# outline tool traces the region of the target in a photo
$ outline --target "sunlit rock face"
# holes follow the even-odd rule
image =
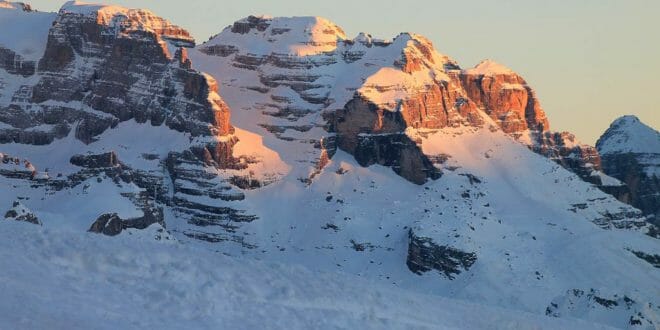
[[[643,211],[654,223],[658,224],[660,220],[660,132],[644,124],[636,116],[624,116],[615,120],[599,139],[596,145],[602,157],[603,171],[609,175],[618,179],[626,184],[630,192],[623,201],[627,202]]]
[[[524,79],[511,70],[491,60],[487,60],[482,62],[475,67],[461,72],[460,78],[462,85],[471,100],[476,103],[478,107],[484,111],[507,133],[523,132],[527,130],[542,131],[549,129],[549,124],[546,116],[534,92]]]

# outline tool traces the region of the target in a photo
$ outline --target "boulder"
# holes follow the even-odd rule
[[[115,213],[107,213],[98,217],[94,223],[90,226],[89,232],[107,235],[108,236],[115,236],[120,234],[124,228],[122,219]]]

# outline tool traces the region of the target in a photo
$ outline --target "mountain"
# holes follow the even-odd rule
[[[341,28],[322,18],[314,17],[289,19],[252,16],[236,22],[197,48],[201,53],[215,57],[224,64],[220,67],[206,64],[206,59],[195,57],[195,62],[204,71],[217,72],[216,76],[236,76],[234,71],[226,71],[231,68],[259,72],[251,81],[245,81],[244,88],[259,91],[272,97],[259,105],[273,105],[282,116],[296,117],[280,127],[290,127],[292,121],[299,122],[302,130],[310,126],[304,118],[306,112],[330,112],[331,131],[350,129],[348,133],[339,132],[339,147],[352,153],[371,154],[373,150],[356,150],[359,138],[347,138],[360,134],[364,127],[368,131],[380,117],[363,119],[367,122],[355,123],[355,117],[345,118],[350,107],[371,106],[401,114],[401,118],[392,118],[402,123],[401,127],[381,127],[378,131],[401,131],[406,127],[434,129],[463,124],[482,125],[481,114],[485,113],[503,130],[536,152],[550,158],[576,173],[589,182],[605,187],[621,185],[616,180],[606,177],[600,170],[600,158],[595,148],[581,144],[571,133],[550,131],[548,120],[534,92],[524,79],[511,70],[491,60],[486,60],[471,69],[462,70],[456,61],[436,51],[430,41],[419,35],[403,33],[390,41],[375,39],[364,32],[353,39],[348,39]],[[356,155],[362,165],[373,163],[392,164],[398,162],[392,159],[365,159],[372,157]],[[397,171],[415,183],[422,183],[425,178],[407,173],[405,167]],[[432,165],[422,164],[429,178],[435,176]],[[350,123],[353,127],[345,127],[344,122]],[[365,148],[374,149],[372,143]]]
[[[176,298],[171,311],[186,310],[181,317],[163,315],[158,322],[186,322],[196,317],[194,306],[204,306],[206,324],[216,324],[218,316],[240,321],[217,300],[229,296],[249,304],[265,305],[265,311],[252,320],[297,318],[294,327],[334,324],[432,328],[437,325],[454,326],[453,320],[425,316],[446,305],[470,304],[450,309],[470,320],[470,309],[501,318],[486,325],[477,322],[474,327],[488,327],[493,323],[544,326],[548,316],[557,327],[603,326],[652,328],[660,322],[657,230],[640,211],[615,199],[584,179],[599,178],[599,186],[622,186],[617,180],[599,172],[600,161],[594,148],[579,144],[571,134],[553,132],[532,88],[515,72],[489,60],[466,70],[420,35],[405,32],[387,41],[363,33],[351,39],[334,23],[319,17],[274,18],[254,15],[238,21],[197,47],[188,32],[148,11],[70,1],[55,14],[26,11],[13,6],[0,7],[0,30],[26,29],[20,43],[2,32],[0,47],[15,55],[0,68],[0,186],[0,210],[7,209],[0,233],[13,288],[32,288],[35,274],[44,274],[52,302],[89,289],[108,301],[89,300],[87,316],[102,313],[109,320],[137,320],[135,327],[157,324],[150,317],[139,318],[146,303]],[[5,318],[19,301],[32,301],[27,290],[12,290],[11,300],[0,307],[1,320],[11,325],[17,319]],[[327,311],[348,323],[307,313],[309,305]],[[421,308],[393,308],[389,299],[408,299]],[[35,304],[41,315],[52,315],[51,304]],[[63,317],[52,319],[66,323],[76,317],[69,308]],[[347,302],[359,288],[368,287],[369,293]],[[140,308],[123,308],[128,300],[145,302]],[[116,293],[129,288],[137,300]],[[35,237],[39,244],[29,245],[24,237]],[[373,313],[355,305],[375,305]],[[152,273],[154,282],[139,284]],[[68,291],[71,281],[84,283]],[[178,276],[190,279],[177,287]],[[367,318],[349,316],[364,312]]]
[[[597,142],[596,146],[602,158],[602,162],[605,173],[626,183],[630,191],[630,195],[625,197],[624,201],[638,208],[651,217],[651,221],[659,225],[660,217],[660,132],[644,124],[636,116],[624,116],[615,120]]]

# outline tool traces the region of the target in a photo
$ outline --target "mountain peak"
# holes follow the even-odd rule
[[[613,121],[612,125],[621,126],[630,126],[639,124],[641,121],[637,116],[633,115],[625,115],[618,118]]]
[[[504,74],[506,75],[511,74],[515,74],[515,72],[509,68],[505,66],[490,59],[487,59],[482,61],[473,68],[466,70],[466,74],[477,75],[499,75]]]
[[[638,153],[653,153],[660,154],[660,133],[653,128],[645,124],[637,117],[633,115],[626,115],[615,119],[608,129],[599,139],[596,145],[600,154],[629,153],[627,152]]]
[[[338,41],[347,39],[345,33],[339,26],[327,19],[317,16],[285,17],[272,17],[264,15],[252,15],[237,21],[207,42],[206,46],[213,46],[223,43],[227,43],[237,46],[253,54],[264,55],[271,53],[285,54],[301,56],[313,55],[335,50]]]
[[[59,11],[59,15],[79,15],[88,19],[94,19],[99,24],[106,26],[119,28],[114,32],[128,33],[136,31],[141,31],[150,32],[167,38],[171,40],[177,40],[176,44],[181,46],[190,47],[194,46],[195,41],[186,30],[158,16],[149,10],[143,9],[135,9],[112,5],[90,3],[79,1],[68,1],[63,5]]]
[[[110,14],[114,15],[114,14],[128,11],[128,9],[124,7],[119,6],[91,3],[80,1],[68,1],[60,7],[60,12],[74,13],[79,14],[88,15],[96,13]]]

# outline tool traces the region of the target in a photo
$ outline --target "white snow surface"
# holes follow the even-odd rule
[[[607,187],[622,186],[626,184],[617,179],[613,177],[607,175],[601,171],[593,171],[591,174],[592,177],[596,177],[600,178],[601,184]]]
[[[0,47],[6,48],[11,50],[22,56],[26,60],[39,60],[44,53],[49,29],[57,14],[53,13],[31,12],[23,11],[21,7],[9,2],[0,2],[0,36]]]
[[[30,224],[0,221],[0,324],[3,329],[177,329],[185,328],[264,329],[344,329],[349,328],[374,329],[605,329],[602,325],[571,319],[554,319],[537,315],[411,292],[377,284],[353,275],[338,272],[318,273],[302,266],[231,258],[208,250],[171,242],[151,240],[151,229],[114,238],[56,230],[44,230]]]

